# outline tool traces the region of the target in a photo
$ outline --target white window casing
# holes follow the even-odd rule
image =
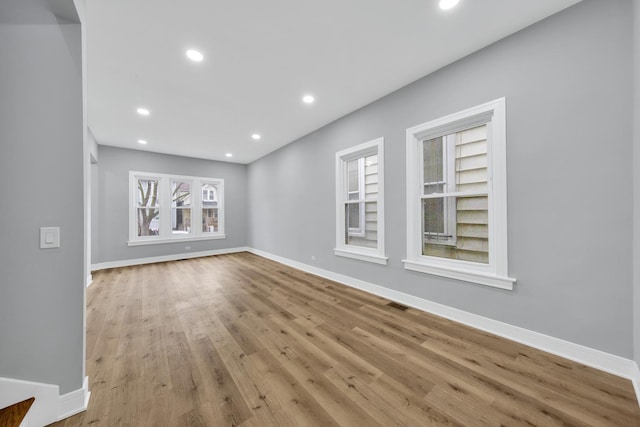
[[[386,265],[388,259],[385,255],[384,228],[384,138],[380,138],[340,151],[336,153],[336,246],[334,250],[334,255]],[[356,191],[349,192],[347,163],[354,160],[358,160],[358,199],[349,200],[349,194]],[[353,227],[346,229],[346,207],[352,203],[359,203],[359,223],[357,228]],[[365,159],[373,155],[377,160],[375,176],[376,180],[374,184],[367,183],[364,169],[370,165],[365,164]],[[367,199],[365,187],[368,185],[377,187],[375,199]],[[367,203],[371,204],[375,203],[375,221],[368,219]],[[346,243],[347,236],[366,242],[370,247]],[[375,233],[376,239],[366,240]]]
[[[222,239],[226,238],[224,226],[225,209],[224,198],[224,179],[173,175],[156,173],[129,171],[129,235],[128,246],[133,246],[216,239]],[[138,183],[140,179],[158,181],[157,195],[158,201],[159,218],[156,222],[157,234],[140,236],[138,232]],[[172,229],[172,209],[172,186],[172,182],[179,182],[186,183],[190,186],[189,207],[179,208],[184,212],[189,210],[190,225],[188,230],[176,232]],[[217,231],[203,231],[203,203],[212,201],[204,198],[203,185],[210,185],[216,188],[215,198],[217,213]]]
[[[406,132],[407,257],[403,262],[405,269],[510,290],[517,279],[508,276],[507,229],[506,119],[505,97],[409,128]],[[423,199],[442,197],[442,194],[424,195],[423,164],[423,141],[445,136],[471,129],[486,124],[487,140],[487,191],[477,195],[487,197],[488,209],[488,262],[475,262],[444,257],[423,255],[424,242],[422,204]],[[446,190],[448,197],[469,197],[475,194],[471,191]],[[455,233],[451,233],[453,241],[443,242],[444,245],[455,244]]]

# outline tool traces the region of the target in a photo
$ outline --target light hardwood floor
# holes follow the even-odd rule
[[[391,302],[250,254],[242,253],[96,272],[88,294],[87,321],[87,367],[92,395],[88,411],[53,425],[58,426],[424,426],[640,426],[640,411],[630,382],[587,367],[411,308],[404,310],[387,305]]]

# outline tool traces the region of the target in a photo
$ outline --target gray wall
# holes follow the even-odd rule
[[[632,17],[630,0],[587,0],[432,74],[251,164],[248,169],[250,246],[311,265],[344,274],[484,316],[625,357],[632,357],[632,162]],[[519,281],[511,292],[403,270],[402,261],[406,254],[405,161],[405,128],[503,96],[507,97],[507,112],[509,271]],[[334,256],[334,152],[382,136],[385,140],[387,267]]]
[[[105,146],[99,146],[98,181],[98,194],[97,194],[99,218],[93,217],[93,221],[98,223],[97,250],[99,263],[127,260],[189,252],[195,252],[246,246],[247,242],[246,222],[247,224],[246,186],[247,166],[238,164],[160,154]],[[130,170],[137,171],[219,178],[225,179],[225,229],[226,239],[185,242],[127,247],[128,227],[129,174]],[[185,246],[190,246],[191,250],[185,251]]]
[[[16,1],[0,4],[0,148],[0,228],[0,376],[59,385],[63,394],[82,387],[84,273],[83,268],[83,152],[81,54],[80,25],[59,25],[43,2]],[[61,247],[57,249],[39,250],[39,229],[43,226],[61,226]]]
[[[99,148],[91,129],[88,129],[88,137],[90,156],[90,169],[89,173],[90,179],[90,191],[89,195],[90,201],[90,218],[89,216],[91,231],[90,237],[91,259],[91,264],[97,263],[99,259],[99,224],[100,220],[99,201],[99,178],[98,174],[99,168]]]
[[[634,357],[636,362],[640,365],[640,0],[634,0],[634,74],[635,78],[634,83],[634,154],[633,159],[634,181],[634,249],[633,251],[634,267]]]

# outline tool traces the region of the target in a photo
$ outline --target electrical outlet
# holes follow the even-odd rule
[[[316,256],[314,255],[312,255],[311,258],[312,261],[315,261],[316,260]]]
[[[191,249],[191,247],[189,246],[185,246],[185,250],[187,251]]]

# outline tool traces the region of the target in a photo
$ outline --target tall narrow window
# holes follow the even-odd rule
[[[136,208],[136,224],[137,236],[149,236],[158,235],[160,223],[159,183],[158,179],[148,178],[139,178],[135,180]]]
[[[204,183],[202,186],[203,201],[202,199],[202,231],[205,233],[212,233],[218,231],[218,205],[217,194],[218,192],[217,185],[212,183]]]
[[[383,139],[381,138],[337,153],[336,158],[336,247],[334,251],[336,255],[348,257],[382,264],[386,264],[387,259],[384,254],[384,233],[383,166]]]
[[[191,231],[191,183],[178,180],[171,180],[172,202],[172,230],[173,234],[189,234]]]
[[[508,277],[507,254],[505,100],[499,99],[407,130],[407,258],[404,262],[407,269],[503,288],[511,289],[516,279]]]
[[[130,185],[130,217],[129,246],[165,243],[186,240],[221,239],[226,237],[224,233],[224,179],[206,178],[137,172],[131,171],[129,175]]]

